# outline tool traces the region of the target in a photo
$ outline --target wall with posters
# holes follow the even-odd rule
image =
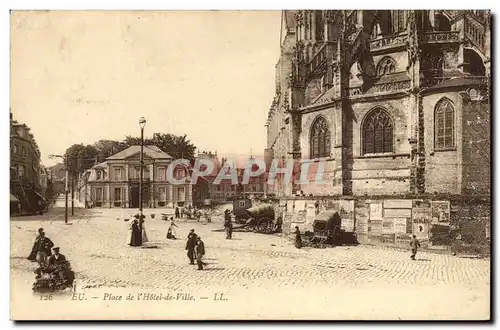
[[[463,240],[467,243],[478,242],[485,245],[489,238],[489,207],[482,205],[476,206],[463,202],[459,205],[452,201],[443,198],[429,199],[374,198],[342,199],[327,199],[315,200],[310,198],[289,200],[283,205],[285,232],[293,232],[296,225],[303,231],[313,231],[312,224],[317,214],[323,211],[330,210],[338,211],[342,221],[342,230],[355,232],[359,243],[391,246],[407,248],[412,235],[416,235],[422,246],[430,248],[434,247],[451,246],[455,239],[452,234],[453,228],[461,228]]]

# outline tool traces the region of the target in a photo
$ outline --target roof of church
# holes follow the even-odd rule
[[[156,146],[152,145],[147,145],[149,146],[144,146],[144,155],[150,158],[159,159],[172,159],[173,157],[164,152]],[[107,158],[106,160],[119,160],[128,158],[140,152],[141,150],[141,146],[130,146],[130,147]]]

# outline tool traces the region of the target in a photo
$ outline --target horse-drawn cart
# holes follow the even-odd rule
[[[341,219],[338,212],[332,211],[326,211],[321,213],[316,216],[313,222],[313,232],[306,232],[303,236],[302,240],[304,246],[307,246],[317,248],[322,248],[328,244],[332,245],[339,241],[342,235],[341,228]]]
[[[246,222],[247,226],[246,225],[247,230],[256,232],[260,233],[264,233],[271,234],[274,230],[274,226],[273,222],[275,214],[274,213],[274,204],[262,204],[257,206],[252,207],[247,210],[250,219]]]

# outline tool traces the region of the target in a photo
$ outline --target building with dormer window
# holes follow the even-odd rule
[[[79,181],[78,192],[79,200],[87,206],[113,208],[139,208],[140,198],[139,194],[140,170],[140,146],[132,146],[107,158],[104,162],[96,165],[82,175]],[[185,178],[187,183],[181,184],[174,184],[168,181],[167,171],[174,159],[156,146],[144,146],[144,162],[142,188],[143,208],[152,208],[173,207],[177,205],[192,204],[192,186],[189,181],[189,171],[187,166],[179,165],[172,169],[173,177],[178,180]]]

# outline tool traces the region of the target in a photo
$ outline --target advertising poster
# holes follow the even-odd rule
[[[341,221],[341,229],[347,232],[354,232],[354,219],[343,218]]]
[[[370,220],[370,224],[369,225],[370,231],[369,233],[374,236],[381,236],[382,234],[382,220]]]
[[[356,232],[361,234],[365,234],[368,233],[368,223],[366,222],[356,222]]]
[[[393,199],[389,200],[384,200],[383,205],[384,209],[389,209],[393,208],[394,209],[411,209],[413,204],[412,201],[413,200],[396,199]]]
[[[431,204],[432,224],[449,224],[450,222],[450,202],[448,201],[432,201]]]
[[[339,213],[342,218],[354,218],[354,200],[340,200],[339,203],[339,208],[340,212]]]
[[[369,211],[370,209],[369,215],[369,219],[372,220],[382,220],[383,218],[383,212],[382,203],[371,203],[370,206]]]
[[[397,244],[404,245],[408,245],[411,239],[411,234],[395,234],[395,243]]]
[[[416,235],[417,239],[428,239],[429,237],[429,224],[427,223],[414,223],[413,226],[414,226],[413,230],[413,234]]]
[[[293,222],[298,223],[304,223],[306,221],[305,212],[306,211],[298,211],[295,216]]]
[[[380,241],[383,243],[389,243],[394,244],[395,242],[395,235],[394,233],[392,234],[382,234]]]
[[[325,210],[339,210],[339,201],[337,200],[325,200],[323,203]]]
[[[384,209],[384,218],[411,218],[412,210],[410,209]]]
[[[296,212],[299,211],[305,211],[305,200],[297,200],[293,201],[295,202],[295,207],[294,211]]]
[[[294,202],[293,200],[289,200],[288,202],[287,200],[286,207],[286,211],[287,215],[292,215],[294,212]]]
[[[412,199],[412,209],[415,208],[428,208],[430,209],[431,204],[429,200],[418,199],[414,199],[413,201]]]
[[[316,211],[315,204],[311,202],[310,201],[307,205],[306,203],[306,209],[305,213],[306,223],[308,224],[312,224],[314,221],[316,215]]]
[[[394,226],[393,219],[384,219],[382,223],[382,234],[394,234]]]
[[[369,210],[367,205],[360,206],[356,205],[355,212],[355,218],[357,223],[368,223],[369,217]]]
[[[413,234],[417,236],[417,238],[422,239],[429,239],[429,228],[431,213],[429,208],[413,208],[412,213],[413,230]]]
[[[407,218],[395,218],[393,219],[394,227],[394,233],[397,234],[406,234],[407,232]]]

